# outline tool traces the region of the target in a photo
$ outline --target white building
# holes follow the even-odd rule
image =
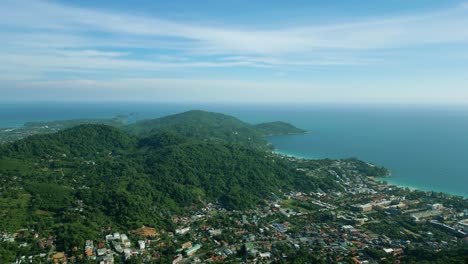
[[[139,247],[141,250],[145,249],[145,241],[141,240],[138,241]]]
[[[468,219],[464,219],[466,220],[463,220],[458,223],[461,228],[466,233],[468,233]]]
[[[183,235],[189,232],[190,231],[190,227],[185,227],[187,228],[183,228],[177,229],[175,231],[176,235]]]

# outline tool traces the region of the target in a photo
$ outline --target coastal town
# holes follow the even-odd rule
[[[21,253],[14,263],[116,263],[198,263],[215,262],[258,263],[286,263],[303,258],[307,260],[320,260],[330,263],[395,263],[421,249],[438,252],[444,249],[459,247],[468,244],[468,203],[466,199],[442,194],[416,191],[389,185],[376,178],[360,175],[352,163],[345,161],[334,161],[327,169],[326,173],[335,180],[339,188],[333,191],[318,190],[310,193],[292,191],[280,194],[273,194],[255,208],[244,211],[227,210],[217,203],[205,203],[202,208],[188,208],[185,215],[174,215],[171,220],[175,229],[167,230],[145,226],[132,230],[123,230],[112,227],[102,227],[101,237],[90,237],[81,245],[76,245],[63,251],[57,251],[54,236],[42,234],[32,229],[20,229],[14,233],[0,232],[0,243],[15,248]],[[297,164],[297,169],[310,173],[306,160],[282,156]],[[86,205],[69,210],[86,211]]]
[[[251,0],[164,1],[160,0],[0,0],[0,70],[0,264],[190,264],[194,263],[293,264],[468,264],[468,0],[317,1]]]

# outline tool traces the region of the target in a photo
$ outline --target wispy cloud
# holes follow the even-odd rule
[[[128,52],[110,52],[95,50],[60,50],[56,52],[58,53],[68,57],[111,57],[109,58],[120,57],[125,56],[129,54]]]
[[[43,77],[49,71],[76,73],[77,77],[64,81],[49,80],[41,82],[32,82],[25,77],[17,87],[28,85],[39,87],[49,86],[116,87],[133,87],[129,79],[103,82],[90,79],[84,81],[78,73],[107,71],[130,75],[140,72],[152,73],[182,69],[203,69],[236,68],[246,69],[271,68],[276,72],[290,68],[358,66],[380,64],[387,58],[376,52],[410,47],[414,48],[437,44],[468,44],[468,3],[464,3],[444,10],[389,17],[379,17],[351,20],[344,23],[320,24],[306,23],[294,26],[250,27],[235,25],[198,24],[179,21],[171,21],[147,15],[141,16],[105,10],[90,9],[43,0],[28,1],[24,0],[3,0],[0,11],[0,33],[2,37],[0,52],[1,69],[8,73],[0,76],[0,81],[20,81],[21,76]],[[194,86],[188,82],[130,79],[142,86],[175,87]],[[255,89],[247,84],[224,80],[225,82],[214,81],[203,85],[230,87],[237,85],[250,89]],[[299,90],[306,89],[304,84],[295,84]],[[256,86],[264,87],[257,81]]]
[[[315,26],[307,25],[295,27],[275,28],[268,30],[245,29],[233,27],[200,26],[148,17],[134,16],[120,13],[99,11],[61,5],[42,1],[7,0],[3,5],[1,15],[0,24],[41,30],[54,30],[60,32],[72,32],[76,34],[82,34],[88,32],[105,32],[114,34],[150,38],[166,37],[179,38],[180,42],[191,41],[195,49],[202,52],[262,54],[278,54],[302,52],[308,50],[325,48],[352,49],[372,49],[416,45],[439,42],[451,42],[468,41],[468,31],[466,27],[468,20],[468,14],[466,10],[466,4],[446,10],[436,12],[395,17],[368,19],[364,21],[351,21],[347,23]]]

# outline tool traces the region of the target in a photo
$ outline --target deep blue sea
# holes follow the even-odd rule
[[[310,132],[306,134],[270,137],[270,141],[276,146],[279,152],[292,155],[311,158],[338,158],[355,157],[387,167],[392,171],[392,176],[388,179],[389,183],[425,190],[439,191],[468,197],[468,107],[453,106],[349,105],[258,105],[214,104],[138,103],[0,103],[0,127],[18,127],[29,121],[46,121],[85,118],[109,118],[117,115],[134,113],[131,121],[158,117],[193,109],[221,112],[235,116],[246,122],[254,123],[279,120],[289,122]]]

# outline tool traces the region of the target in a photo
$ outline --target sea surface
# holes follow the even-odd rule
[[[29,121],[47,121],[86,118],[110,118],[115,116],[132,114],[129,122],[143,119],[154,118],[194,109],[220,112],[233,115],[248,123],[255,123],[279,120],[289,122],[310,132],[304,134],[269,137],[280,153],[309,158],[339,158],[356,157],[389,168],[392,172],[392,176],[386,179],[389,183],[412,188],[442,192],[468,197],[468,107],[458,106],[364,105],[339,105],[335,104],[300,105],[200,104],[163,103],[0,103],[0,127],[18,127]]]

